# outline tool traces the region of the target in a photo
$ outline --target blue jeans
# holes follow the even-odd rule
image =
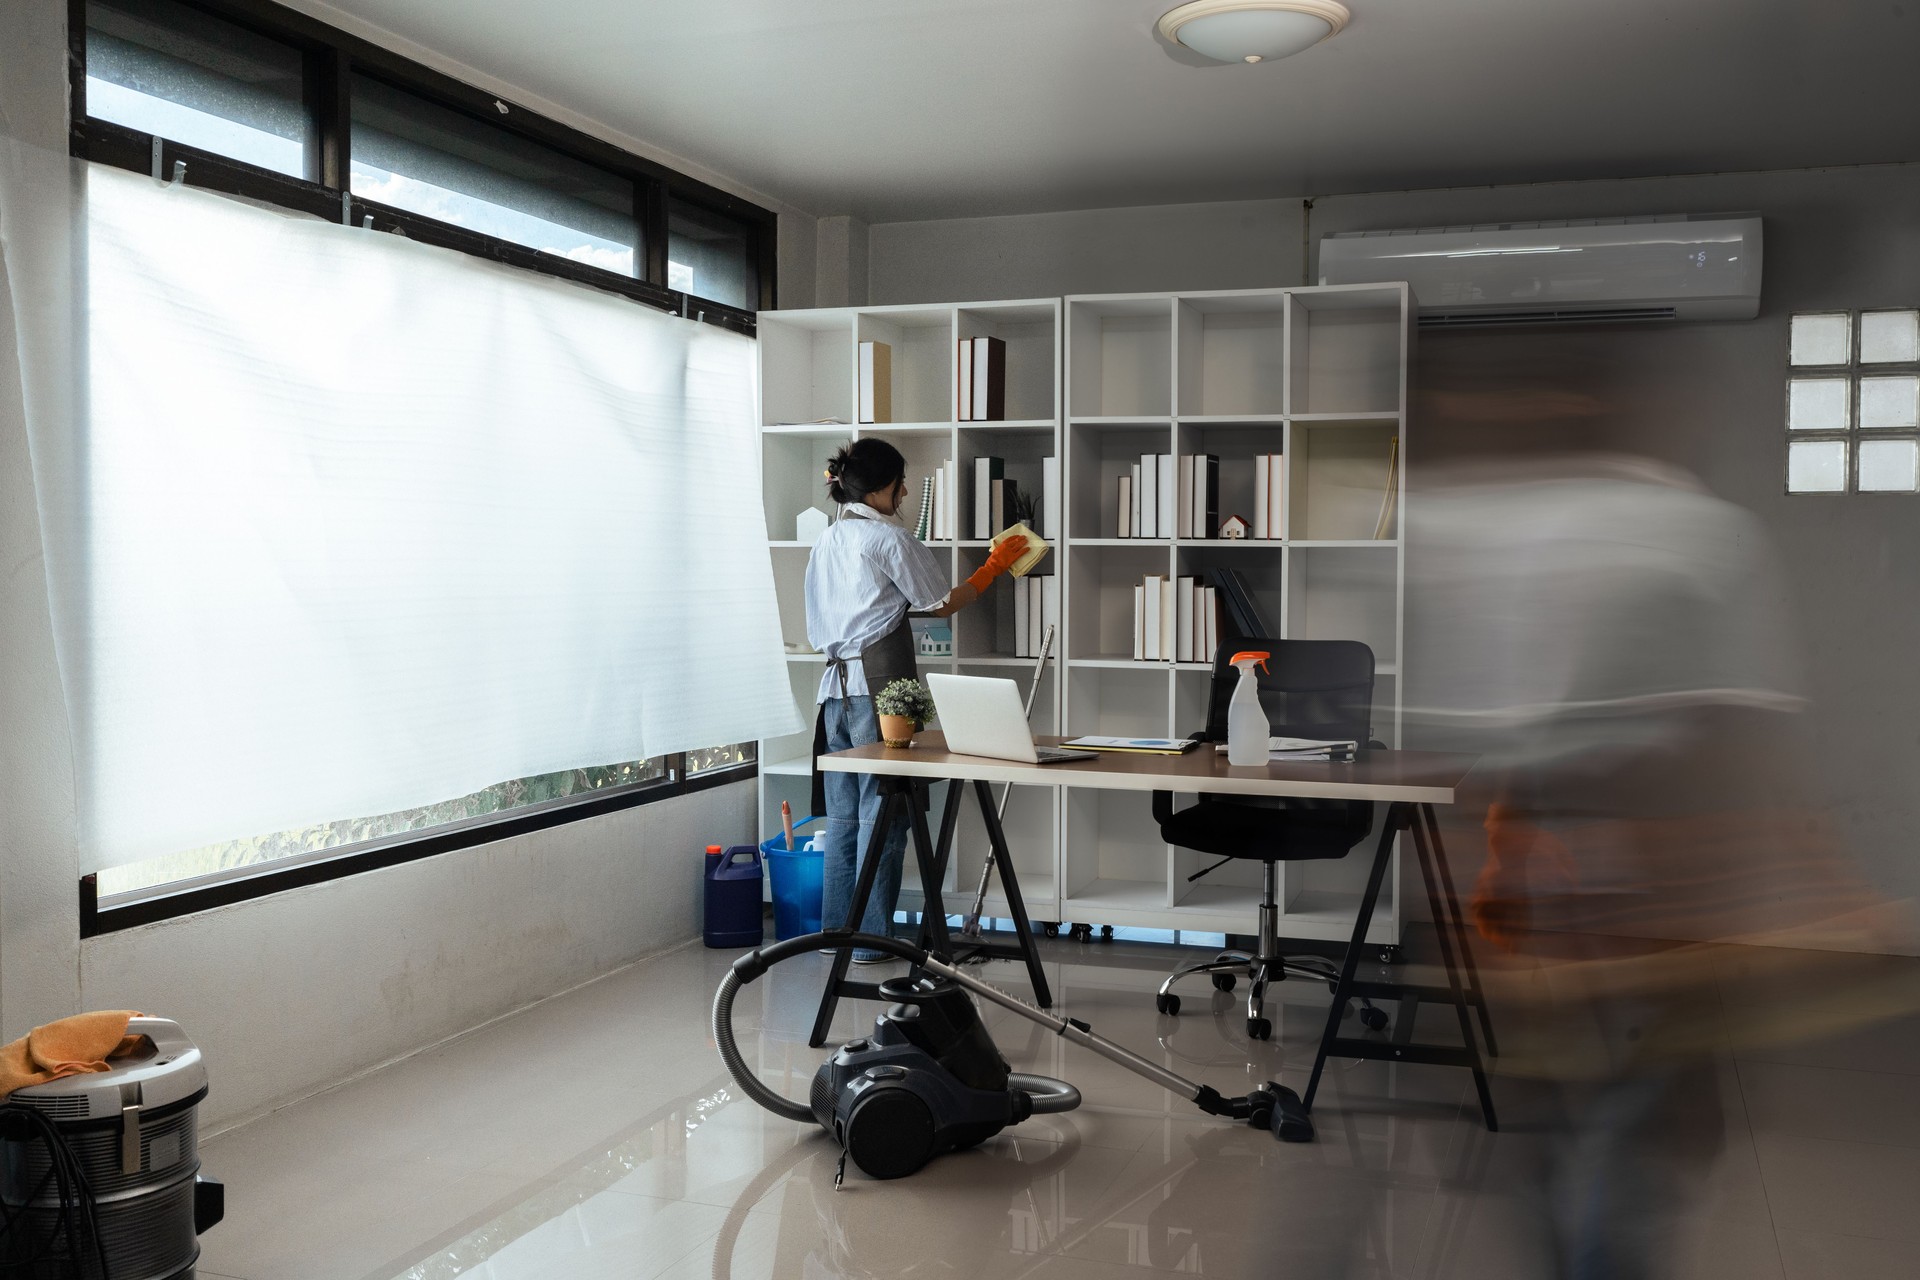
[[[824,775],[827,816],[823,873],[823,927],[832,928],[846,923],[861,859],[866,855],[883,803],[877,776],[834,772]],[[858,928],[860,932],[888,936],[898,898],[908,830],[907,816],[903,810],[886,837],[873,889]],[[871,696],[832,698],[824,703],[827,749],[835,752],[879,741],[880,734]],[[860,951],[855,958],[875,958],[881,953]]]

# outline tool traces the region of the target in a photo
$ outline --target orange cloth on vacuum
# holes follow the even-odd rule
[[[18,1089],[73,1075],[109,1071],[109,1060],[132,1053],[144,1037],[127,1035],[128,1021],[137,1014],[132,1010],[90,1012],[63,1019],[35,1028],[27,1035],[0,1048],[0,1098]]]

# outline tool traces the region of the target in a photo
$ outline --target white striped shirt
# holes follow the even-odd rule
[[[816,700],[870,693],[859,657],[864,648],[892,630],[907,610],[926,611],[938,605],[951,591],[945,568],[936,555],[892,519],[862,504],[847,504],[842,514],[814,544],[805,577],[805,601],[809,642],[830,659],[846,660],[846,688],[841,690],[838,669],[830,662],[820,684]],[[865,519],[845,519],[846,512],[858,513]]]

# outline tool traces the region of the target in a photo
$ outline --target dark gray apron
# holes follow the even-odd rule
[[[894,679],[917,679],[916,641],[908,619],[908,611],[903,609],[900,619],[893,628],[863,648],[859,658],[868,686],[869,695],[876,696]],[[823,703],[817,709],[814,740],[810,804],[812,813],[824,817],[826,813],[824,778],[817,765],[817,758],[827,751],[827,733]],[[847,691],[847,661],[843,658],[828,658],[828,667],[838,671],[843,698]],[[869,517],[848,511],[841,514],[841,519],[865,520]]]

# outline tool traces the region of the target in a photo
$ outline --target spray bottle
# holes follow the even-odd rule
[[[1270,722],[1259,700],[1255,666],[1264,670],[1270,655],[1267,651],[1244,651],[1233,654],[1229,664],[1239,669],[1240,677],[1228,709],[1228,763],[1233,766],[1264,766],[1269,760]]]

